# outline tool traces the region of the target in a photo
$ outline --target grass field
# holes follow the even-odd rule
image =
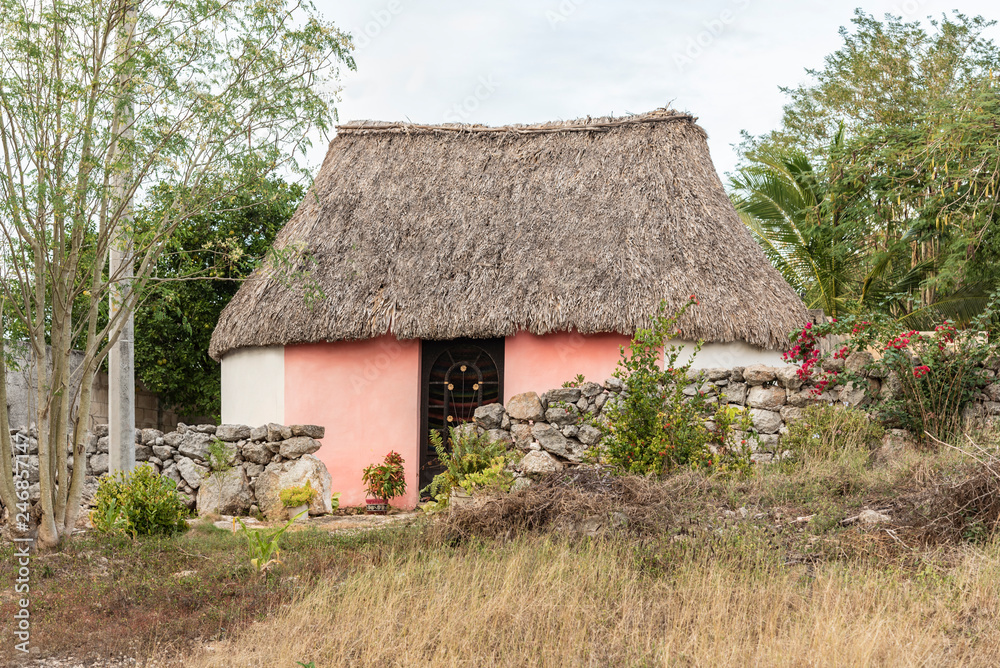
[[[347,535],[307,529],[285,534],[281,566],[264,578],[251,571],[240,536],[206,522],[177,538],[156,540],[75,539],[61,551],[35,558],[34,643],[50,656],[149,658],[190,666],[317,666],[683,666],[687,665],[834,666],[1000,666],[1000,479],[991,472],[993,444],[973,457],[952,448],[904,450],[888,457],[843,435],[822,447],[799,453],[794,462],[765,467],[748,479],[726,480],[688,472],[661,481],[588,474],[553,476],[527,489],[438,520]],[[851,519],[869,508],[889,517],[872,525]],[[14,605],[9,596],[0,605],[5,636]],[[0,591],[11,591],[11,568],[0,574]]]

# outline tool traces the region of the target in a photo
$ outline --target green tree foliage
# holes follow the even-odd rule
[[[303,195],[303,187],[272,178],[257,188],[231,194],[223,205],[208,213],[191,217],[171,237],[157,265],[155,277],[148,295],[135,314],[135,358],[137,375],[148,389],[158,394],[166,406],[185,416],[220,416],[221,368],[207,353],[211,335],[221,311],[267,252],[276,235],[291,216]],[[145,217],[159,218],[176,196],[171,187],[163,185],[153,193],[148,208],[138,215],[140,228]]]
[[[987,296],[1000,277],[994,261],[1000,257],[1000,239],[997,235],[997,189],[1000,184],[1000,137],[995,120],[1000,116],[996,74],[1000,66],[1000,50],[981,34],[992,22],[957,14],[929,22],[930,29],[889,15],[882,22],[858,10],[851,30],[842,29],[843,45],[817,70],[807,70],[814,80],[810,84],[784,90],[790,99],[780,128],[763,137],[745,139],[742,165],[733,180],[735,198],[777,266],[795,264],[802,278],[802,260],[789,245],[792,221],[804,221],[798,237],[808,243],[819,237],[825,259],[836,258],[839,266],[827,265],[821,275],[807,274],[797,286],[829,314],[874,307],[916,324],[947,316],[965,323],[983,307]],[[811,164],[815,187],[823,201],[802,201],[805,207],[776,225],[768,215],[758,216],[767,187],[758,187],[761,173],[771,173],[786,186],[798,177],[787,167],[804,161]],[[846,278],[848,285],[831,293],[826,284]],[[833,222],[837,231],[817,229]]]

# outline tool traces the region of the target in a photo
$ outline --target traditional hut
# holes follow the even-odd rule
[[[276,240],[277,258],[246,282],[223,312],[211,342],[210,355],[222,363],[222,418],[227,423],[313,423],[327,426],[319,458],[326,463],[345,504],[363,503],[360,470],[393,449],[405,456],[410,493],[401,503],[413,505],[418,487],[418,467],[428,464],[427,431],[468,419],[477,406],[530,390],[542,392],[580,374],[599,382],[613,374],[620,348],[663,300],[677,308],[695,293],[701,302],[680,321],[684,339],[706,341],[696,366],[715,367],[777,362],[789,332],[807,318],[803,303],[766,259],[737,216],[714,169],[704,133],[691,116],[666,109],[636,116],[505,127],[357,122],[340,125],[311,191]]]

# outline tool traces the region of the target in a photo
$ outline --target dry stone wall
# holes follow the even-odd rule
[[[900,391],[898,378],[867,375],[863,372],[872,359],[868,353],[860,352],[843,359],[827,359],[827,370],[850,371],[863,377],[858,383],[847,382],[818,392],[811,382],[802,380],[793,365],[776,367],[757,365],[727,369],[703,369],[690,372],[684,394],[692,396],[702,392],[709,404],[718,402],[747,408],[757,434],[752,458],[756,463],[770,463],[788,452],[782,443],[791,422],[800,418],[805,407],[816,403],[835,404],[864,408],[872,396],[890,396]],[[609,378],[602,384],[587,382],[576,387],[555,389],[542,393],[528,392],[511,397],[506,405],[492,404],[477,408],[473,425],[463,427],[489,433],[494,439],[503,440],[525,453],[518,470],[525,477],[583,464],[585,452],[601,440],[600,424],[608,407],[614,404],[627,389],[619,378]],[[1000,382],[992,382],[966,408],[966,419],[993,418],[1000,415]],[[991,382],[997,379],[997,369],[984,368],[977,370]],[[908,438],[904,431],[891,430],[890,438]]]
[[[136,463],[151,466],[153,470],[177,482],[178,488],[189,508],[205,513],[243,515],[258,509],[272,519],[283,519],[285,512],[278,495],[281,489],[310,483],[317,493],[310,505],[310,514],[315,515],[331,512],[332,479],[324,464],[313,455],[320,448],[325,429],[315,425],[282,425],[271,423],[256,428],[245,425],[188,425],[180,423],[175,431],[165,433],[155,429],[136,429]],[[84,500],[88,505],[97,489],[97,478],[108,472],[108,425],[98,425],[86,438],[86,476]],[[11,430],[14,445],[26,444],[28,452],[29,493],[32,503],[39,499],[37,430],[32,427]],[[217,439],[224,454],[219,470],[213,471],[210,464],[210,448]]]

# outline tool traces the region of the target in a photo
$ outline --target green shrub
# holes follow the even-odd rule
[[[317,492],[311,486],[311,482],[307,480],[305,485],[301,486],[291,487],[280,490],[279,497],[283,505],[290,508],[309,504]]]
[[[879,446],[885,430],[878,422],[871,420],[865,411],[836,405],[818,404],[804,408],[801,419],[788,422],[788,432],[782,441],[785,447],[801,458],[829,459],[849,450],[870,452]]]
[[[231,447],[219,439],[213,437],[208,447],[208,451],[207,462],[212,473],[224,473],[232,468],[233,454]]]
[[[141,465],[129,473],[118,472],[101,478],[95,497],[96,508],[91,512],[91,519],[95,529],[101,533],[137,536],[142,535],[170,535],[187,530],[186,519],[190,514],[176,490],[176,484],[172,479],[158,475],[149,465]]]
[[[488,487],[509,490],[514,478],[505,466],[513,460],[504,442],[492,440],[486,433],[478,434],[469,429],[449,428],[450,450],[446,448],[441,433],[433,429],[430,433],[430,439],[440,462],[446,468],[420,493],[428,493],[436,503],[434,509],[446,507],[452,487],[460,487],[469,492]]]
[[[684,395],[685,388],[692,382],[689,375],[695,357],[701,348],[701,342],[696,343],[688,361],[678,365],[684,347],[667,344],[677,336],[677,320],[698,301],[693,296],[675,315],[665,314],[665,303],[661,303],[659,313],[652,318],[652,327],[637,329],[627,354],[623,346],[616,375],[627,387],[605,411],[607,419],[600,423],[603,433],[602,445],[598,453],[601,459],[626,473],[643,474],[663,474],[677,467],[703,468],[723,472],[746,472],[750,470],[749,446],[745,439],[736,439],[736,431],[751,431],[751,422],[742,408],[717,405],[700,389],[692,396]]]

